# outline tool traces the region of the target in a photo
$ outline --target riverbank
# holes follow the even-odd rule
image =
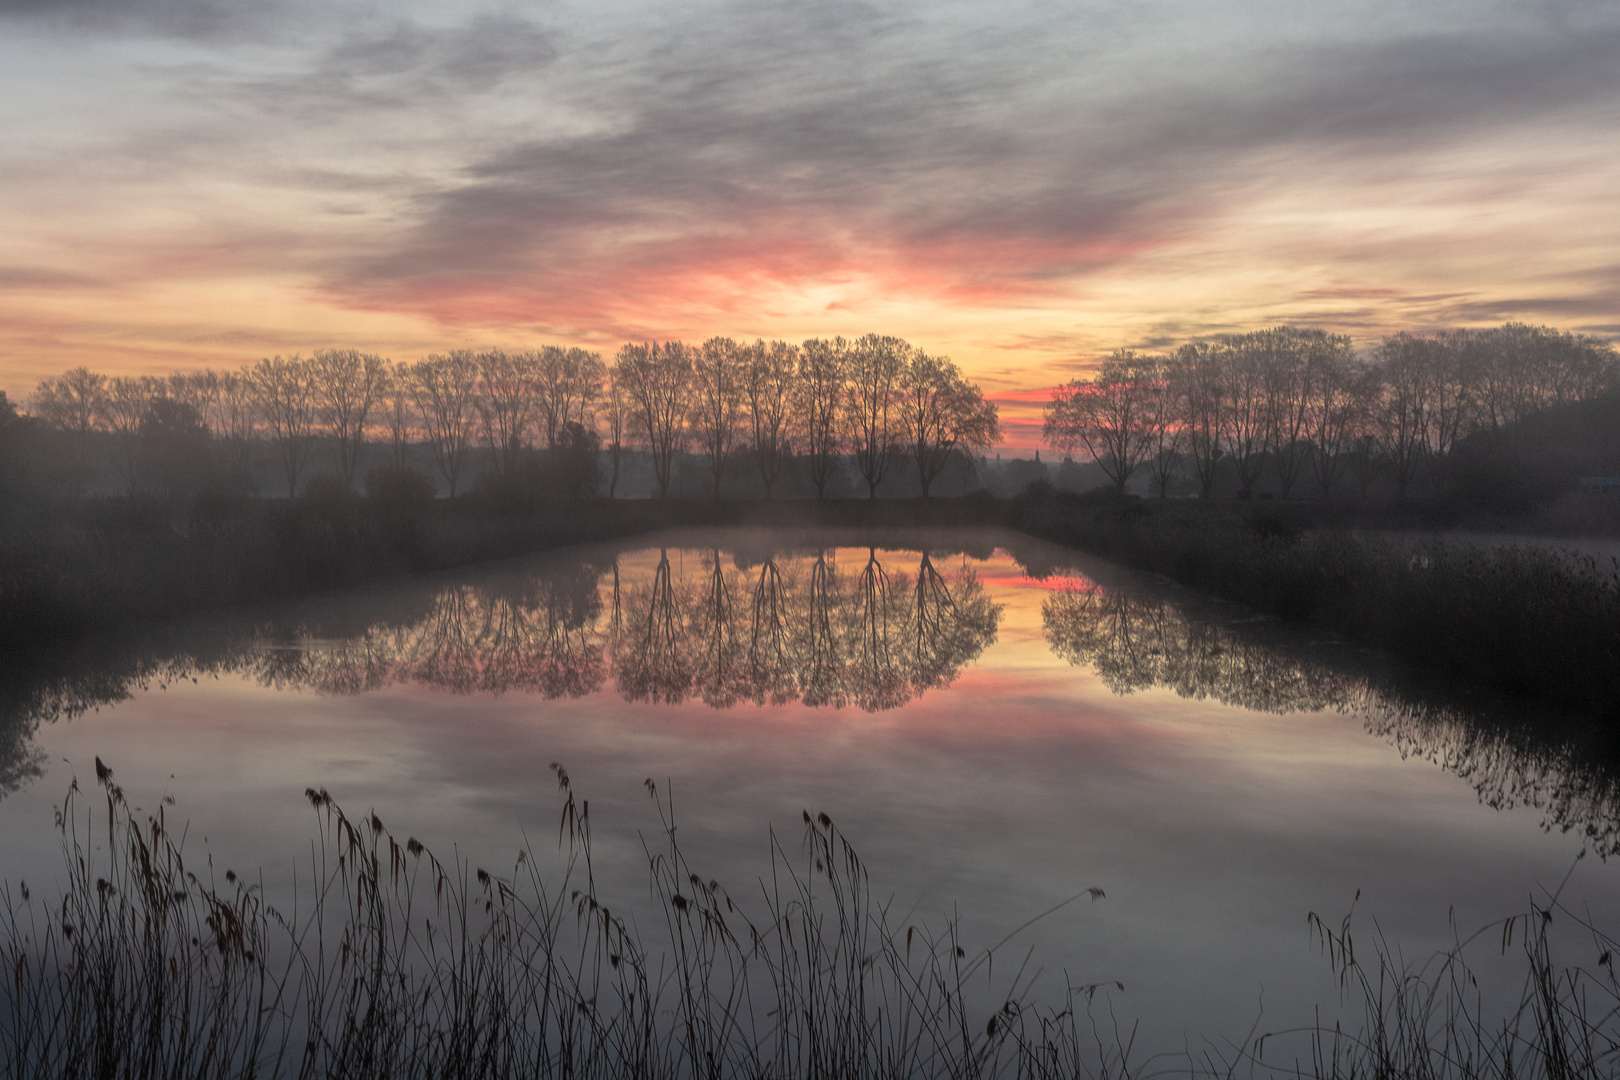
[[[1166,577],[1279,617],[1316,624],[1386,651],[1403,662],[1426,665],[1464,685],[1488,689],[1606,722],[1620,719],[1620,564],[1537,545],[1488,546],[1361,531],[1344,519],[1318,523],[1309,513],[1278,506],[1049,497],[1021,498],[1008,509],[1009,524],[1020,530]]]

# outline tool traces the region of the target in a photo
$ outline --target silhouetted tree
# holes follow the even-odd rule
[[[752,435],[752,451],[765,488],[765,497],[770,500],[773,487],[792,451],[796,376],[801,362],[800,349],[784,341],[757,342],[747,350],[745,361],[745,391],[747,415]]]
[[[719,500],[724,468],[739,435],[743,414],[748,363],[745,354],[732,339],[716,337],[706,341],[696,353],[693,375],[689,419],[692,431],[709,462],[713,497]]]
[[[525,437],[540,411],[539,358],[532,352],[509,353],[500,349],[491,349],[474,355],[477,377],[474,402],[491,455],[494,475],[504,478],[512,475],[524,446]],[[548,444],[555,447],[555,436],[548,436]]]
[[[846,357],[844,415],[846,437],[862,477],[868,485],[870,499],[875,499],[877,489],[887,474],[894,453],[898,426],[896,397],[900,378],[911,356],[912,348],[900,338],[867,334],[852,344]]]
[[[336,444],[340,477],[352,489],[359,454],[364,442],[367,420],[385,395],[389,370],[388,362],[380,356],[351,349],[316,350],[309,362],[310,389],[317,413],[326,431]]]
[[[1046,409],[1044,435],[1047,444],[1066,453],[1082,449],[1091,456],[1121,493],[1149,452],[1152,414],[1150,399],[1157,374],[1152,365],[1129,349],[1121,349],[1106,360],[1092,379],[1075,380],[1054,390],[1054,395]]]
[[[630,403],[621,383],[621,377],[616,363],[613,368],[608,371],[602,411],[610,469],[608,484],[608,498],[614,498],[620,476],[626,423],[629,418]]]
[[[151,399],[140,426],[141,473],[169,498],[185,498],[202,483],[208,468],[209,433],[200,413],[194,405],[165,396]]]
[[[804,343],[799,360],[794,409],[809,471],[819,499],[824,498],[826,486],[837,466],[837,457],[843,446],[843,434],[840,422],[849,347],[842,337],[830,340],[812,339]]]
[[[912,453],[924,499],[929,497],[931,486],[950,460],[952,452],[959,448],[968,451],[986,449],[999,441],[1000,435],[996,405],[985,401],[977,386],[967,382],[949,358],[931,356],[917,349],[907,356],[897,381],[897,415],[899,428]]]
[[[651,458],[660,498],[667,498],[676,457],[683,448],[690,405],[693,363],[690,350],[680,342],[667,342],[661,346],[655,343],[624,345],[619,352],[617,366],[622,390],[630,406],[630,416]]]
[[[409,366],[409,379],[422,429],[437,466],[448,484],[450,497],[454,499],[477,419],[476,394],[478,367],[474,354],[466,349],[434,355]]]
[[[256,408],[277,451],[287,482],[289,499],[297,494],[298,481],[312,444],[315,406],[308,363],[298,356],[287,359],[277,356],[261,360],[252,368],[252,383]]]

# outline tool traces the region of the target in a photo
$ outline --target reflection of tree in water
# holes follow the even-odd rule
[[[1486,804],[1500,809],[1522,805],[1540,809],[1545,829],[1580,832],[1599,854],[1620,853],[1620,749],[1609,736],[1544,717],[1526,716],[1524,708],[1499,702],[1460,702],[1443,688],[1421,683],[1371,656],[1331,642],[1305,643],[1297,631],[1269,619],[1236,620],[1143,589],[1105,588],[1089,583],[1049,595],[1043,606],[1044,634],[1055,653],[1073,664],[1091,666],[1106,685],[1119,695],[1163,687],[1179,694],[1272,713],[1331,710],[1362,715],[1369,732],[1391,741],[1403,755],[1428,759],[1468,781]]]
[[[746,662],[751,699],[757,704],[781,705],[793,700],[797,694],[797,681],[790,629],[793,618],[788,606],[789,595],[782,573],[774,558],[767,558],[762,564],[752,592],[752,604]]]
[[[1351,681],[1339,671],[1321,661],[1282,652],[1277,647],[1236,632],[1241,628],[1190,618],[1167,600],[1126,589],[1087,587],[1053,593],[1043,604],[1043,624],[1052,650],[1071,663],[1091,665],[1105,684],[1120,695],[1156,687],[1173,688],[1181,697],[1213,697],[1222,702],[1264,712],[1318,710],[1338,704],[1353,692]]]
[[[922,556],[914,584],[904,632],[911,684],[917,692],[948,686],[963,666],[975,659],[995,637],[1001,609],[991,601],[965,563],[954,586],[941,575],[926,552]]]
[[[640,634],[627,633],[614,648],[616,682],[626,699],[675,703],[692,694],[720,709],[744,700],[777,705],[800,699],[807,705],[841,707],[850,702],[870,711],[897,707],[930,688],[944,686],[994,638],[1001,614],[969,570],[949,581],[924,557],[917,590],[906,575],[889,573],[873,548],[869,550],[859,573],[845,578],[828,551],[819,552],[807,566],[768,556],[750,582],[726,567],[717,550],[705,554],[701,579],[689,584],[675,581],[666,558],[661,558],[650,587],[628,590],[626,624],[645,628]]]
[[[424,617],[404,624],[380,624],[351,639],[298,641],[262,650],[252,670],[262,683],[279,687],[305,687],[332,694],[357,694],[402,681],[466,694],[523,691],[550,698],[575,697],[598,690],[605,679],[605,660],[594,628],[601,609],[595,568],[581,567],[560,575],[520,578],[485,587],[457,586],[435,594]]]
[[[868,549],[868,557],[861,571],[856,575],[847,612],[847,680],[849,698],[866,711],[890,709],[905,703],[912,696],[910,682],[895,656],[899,626],[891,625],[890,610],[899,600],[897,584],[903,587],[904,579],[891,580],[876,556],[875,549]]]
[[[651,582],[643,588],[632,588],[626,604],[626,635],[615,652],[614,677],[620,691],[627,700],[661,703],[677,703],[684,700],[693,682],[692,666],[687,655],[688,635],[682,598],[677,596],[667,552],[662,550]]]
[[[805,590],[802,615],[795,621],[799,646],[794,651],[799,660],[798,676],[804,703],[813,707],[826,706],[841,708],[847,703],[840,635],[836,626],[840,603],[841,589],[836,564],[826,551],[819,551],[810,569],[808,586]]]

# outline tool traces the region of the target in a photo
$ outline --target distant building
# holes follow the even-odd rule
[[[1579,489],[1581,493],[1586,494],[1614,496],[1620,496],[1620,477],[1611,476],[1609,477],[1581,477],[1579,481]]]

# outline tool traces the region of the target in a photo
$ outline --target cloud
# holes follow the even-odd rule
[[[1075,74],[1072,43],[1040,23],[1008,26],[976,43],[972,32],[861,5],[777,5],[718,9],[617,42],[572,42],[556,54],[559,81],[533,108],[572,108],[590,119],[577,129],[514,140],[466,163],[452,179],[413,197],[409,226],[331,271],[324,286],[336,300],[368,308],[408,307],[448,321],[627,325],[636,309],[712,313],[765,300],[775,291],[902,294],[950,303],[993,305],[1059,293],[1076,281],[1177,241],[1259,189],[1343,169],[1394,172],[1507,125],[1614,104],[1620,80],[1620,27],[1477,27],[1347,43],[1261,43],[1127,80],[1100,56],[1093,74]]]
[[[0,0],[0,18],[49,25],[71,33],[130,34],[205,40],[236,38],[263,33],[278,26],[288,7],[284,0],[264,0],[250,4],[228,0]]]

